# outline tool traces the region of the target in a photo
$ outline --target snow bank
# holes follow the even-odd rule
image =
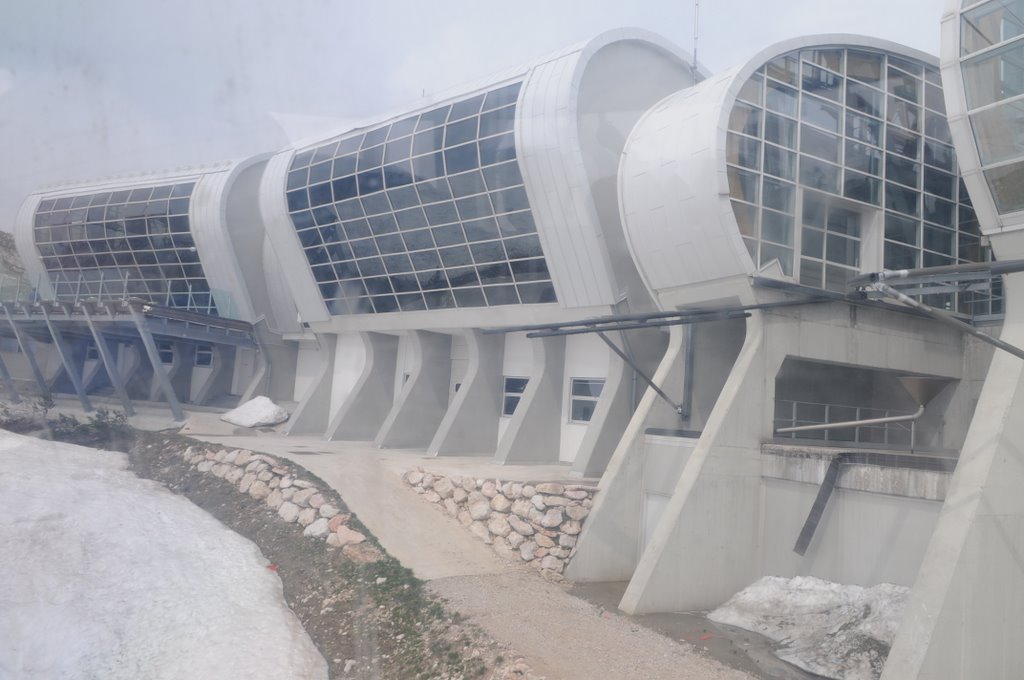
[[[285,421],[289,418],[289,413],[265,396],[257,396],[251,400],[222,415],[220,420],[242,427],[259,427],[276,425]]]
[[[67,678],[102,678],[110,680],[167,679],[327,678],[326,664],[283,599],[281,582],[254,544],[232,532],[190,502],[128,472],[124,455],[32,439],[0,431],[0,677],[24,680]]]
[[[842,585],[811,577],[782,578],[764,577],[739,593],[708,615],[710,620],[757,632],[780,644],[776,656],[807,671],[838,680],[874,680],[879,677],[903,611],[908,588],[884,583],[870,588]]]

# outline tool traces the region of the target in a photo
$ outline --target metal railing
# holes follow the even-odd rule
[[[889,447],[913,447],[915,439],[916,420],[923,412],[923,408],[913,412],[857,406],[787,400],[777,400],[775,410],[774,427],[777,438],[875,445]]]

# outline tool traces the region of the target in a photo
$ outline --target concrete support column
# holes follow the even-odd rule
[[[568,568],[567,577],[575,581],[626,581],[632,576],[639,557],[639,539],[643,517],[643,463],[644,436],[648,419],[661,398],[648,386],[624,431],[601,479],[591,512],[586,521],[576,547],[577,552]],[[682,361],[684,346],[684,332],[681,326],[672,326],[669,330],[669,344],[652,379],[658,387],[677,397],[680,385],[672,394],[669,383],[675,366]]]
[[[19,395],[11,375],[1,355],[0,357],[0,378],[7,390],[12,403],[21,403],[21,399]]]
[[[495,463],[557,463],[559,459],[558,443],[560,439],[565,343],[562,337],[531,339],[533,359],[529,380],[518,405],[498,445],[494,459]]]
[[[580,477],[600,477],[604,470],[630,418],[631,370],[625,362],[615,354],[610,352],[608,371],[603,390],[571,468],[570,475]],[[613,334],[607,337],[622,348],[621,339],[614,337],[622,334]]]
[[[31,369],[42,397],[49,397],[51,393],[49,384],[45,378],[36,358],[29,339],[13,318],[10,308],[5,304],[3,307],[7,320],[13,331],[22,352],[25,356]]]
[[[328,426],[330,417],[331,395],[336,349],[336,335],[332,334],[317,335],[317,341],[319,345],[317,374],[312,383],[301,397],[299,404],[290,418],[285,429],[285,434],[322,434]]]
[[[1019,643],[1024,634],[1024,361],[1004,351],[995,351],[943,508],[907,602],[906,609],[882,674],[882,680],[975,679],[1009,680],[1019,677],[1024,664],[1024,647]],[[1006,314],[1000,339],[1024,348],[1024,273],[1004,275]],[[1019,232],[991,237],[999,259],[1013,259],[1024,254],[1024,233]]]
[[[384,421],[374,440],[374,445],[383,448],[425,447],[430,443],[439,426],[447,408],[451,368],[451,336],[423,331],[409,331],[406,337],[409,347],[411,364],[408,379],[403,386],[394,405]]]
[[[111,351],[105,337],[98,329],[88,308],[84,304],[81,309],[91,332],[103,366],[114,389],[116,394],[121,402],[127,416],[134,416],[134,409],[118,369],[115,356]]]
[[[60,331],[56,326],[50,316],[49,312],[44,304],[41,308],[47,327],[59,355],[66,374],[71,382],[84,411],[89,412],[93,410],[91,403],[85,391],[80,372],[80,363],[76,362],[71,349]]]
[[[363,441],[372,439],[380,429],[386,415],[393,406],[394,398],[394,386],[398,347],[398,337],[377,333],[362,332],[358,334],[364,359],[354,386],[342,400],[325,433],[325,440],[354,440]]]
[[[152,368],[154,378],[165,398],[175,420],[184,421],[184,414],[170,379],[160,359],[158,349],[144,317],[141,312],[131,306],[130,311],[134,322],[141,338]]]
[[[504,346],[504,335],[484,335],[477,329],[462,333],[466,340],[468,363],[466,374],[427,450],[431,455],[477,454],[490,453],[495,446],[501,409],[503,390],[502,366]]]
[[[630,614],[714,608],[759,577],[758,557],[759,553],[761,480],[760,442],[770,433],[774,400],[774,380],[786,351],[773,352],[770,358],[766,349],[763,313],[755,312],[747,321],[744,343],[700,437],[649,540],[619,607]]]

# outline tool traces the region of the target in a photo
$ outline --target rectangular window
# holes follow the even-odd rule
[[[92,360],[99,360],[100,356],[99,355],[98,349],[94,341],[89,341],[86,347],[85,360],[89,361]]]
[[[591,420],[605,383],[605,379],[581,378],[571,378],[570,422],[585,423]]]
[[[197,345],[195,354],[194,365],[207,367],[212,366],[213,360],[213,350],[211,345],[205,344]]]
[[[157,343],[157,347],[159,358],[162,364],[169,365],[174,363],[174,350],[171,343]]]
[[[512,416],[528,383],[529,378],[523,377],[504,376],[504,383],[503,404],[502,413],[503,416]]]

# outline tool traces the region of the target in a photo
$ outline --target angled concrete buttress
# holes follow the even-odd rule
[[[161,361],[157,347],[142,312],[130,306],[130,312],[140,336],[151,365],[154,379],[158,384],[166,400],[174,418],[178,421],[184,421],[184,414],[182,408],[170,379]]]
[[[285,430],[285,434],[322,434],[327,427],[330,416],[331,396],[336,350],[336,334],[322,334],[317,336],[319,346],[317,376],[302,396],[298,405],[290,417]]]
[[[325,434],[326,440],[354,440],[363,441],[372,439],[380,429],[386,415],[393,406],[395,376],[399,338],[391,335],[368,332],[361,332],[346,338],[346,342],[356,342],[361,356],[361,365],[353,367],[357,375],[353,384],[343,395],[338,395],[341,402],[333,416]],[[339,361],[335,359],[335,370],[337,374]],[[333,380],[339,380],[336,374]]]
[[[462,333],[466,340],[468,359],[467,372],[427,450],[432,455],[475,454],[490,452],[496,444],[503,388],[502,362],[504,347],[504,335],[484,335],[476,329]]]
[[[12,329],[22,352],[25,355],[42,396],[47,397],[51,394],[50,388],[48,383],[44,376],[33,351],[29,340],[14,319],[8,305],[4,303],[3,308],[8,322]]]
[[[632,576],[639,558],[638,528],[643,521],[643,449],[646,424],[651,412],[659,403],[660,398],[652,387],[647,387],[602,476],[592,509],[577,543],[577,552],[568,568],[567,577],[575,581],[627,581]],[[662,359],[652,377],[653,382],[664,390],[680,389],[683,380],[671,380],[673,369],[681,360],[684,347],[684,332],[681,326],[672,326],[669,330],[669,342]]]
[[[565,342],[563,337],[551,337],[530,339],[533,356],[529,380],[517,407],[499,442],[494,458],[494,463],[557,463],[559,459],[557,444],[560,436],[562,405],[562,385],[564,366]]]
[[[630,367],[620,358],[612,352],[609,357],[609,367],[603,390],[571,468],[570,475],[580,477],[599,477],[603,473],[612,454],[630,418],[630,404],[632,388]],[[618,342],[621,348],[621,333],[616,333],[606,337],[612,342]]]
[[[134,409],[117,366],[115,357],[111,352],[105,336],[100,332],[95,324],[87,304],[82,304],[81,310],[92,335],[104,368],[117,396],[121,402],[127,416],[134,416]]]
[[[86,394],[79,369],[74,360],[71,350],[62,334],[55,326],[46,305],[42,304],[40,308],[50,334],[53,340],[65,371],[75,390],[80,403],[85,413],[94,410]]]
[[[776,375],[779,366],[765,366],[764,323],[762,312],[755,312],[747,320],[744,342],[695,448],[681,474],[674,491],[642,555],[619,607],[634,614],[656,611],[688,611],[715,607],[757,578],[756,554],[761,477],[760,448],[762,422],[770,422],[765,411],[772,408],[773,398],[765,399],[764,375]],[[677,559],[681,552],[699,559]]]
[[[374,440],[374,445],[383,448],[398,448],[427,446],[436,432],[447,409],[451,368],[451,337],[444,334],[416,330],[408,331],[406,337],[409,344],[409,376]]]
[[[882,674],[882,680],[976,679],[1011,680],[1021,677],[1024,661],[1024,548],[1024,361],[1004,351],[995,352],[944,504]],[[1001,339],[1019,347],[1024,346],[1024,273],[1004,276],[1006,314]],[[991,236],[1000,259],[1024,255],[1024,231]]]
[[[0,356],[0,378],[7,390],[12,403],[20,403],[21,399],[6,364]]]

